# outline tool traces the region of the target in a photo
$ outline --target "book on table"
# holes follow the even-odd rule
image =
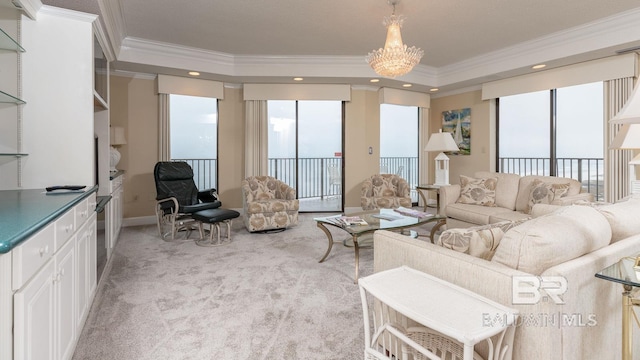
[[[413,209],[402,207],[400,207],[393,210],[403,215],[412,217],[421,218],[425,218],[434,216],[434,214],[429,213]]]

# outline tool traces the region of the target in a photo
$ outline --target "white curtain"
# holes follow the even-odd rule
[[[263,175],[268,175],[268,122],[267,101],[263,100],[248,100],[244,102],[246,107],[245,116],[245,177]]]
[[[158,161],[170,161],[170,107],[169,94],[159,93],[159,107],[158,140]]]
[[[622,125],[616,124],[610,124],[609,121],[622,108],[632,92],[634,84],[634,78],[630,77],[606,81],[604,83],[604,101],[605,123],[604,127],[605,147],[605,156],[604,160],[605,166],[605,201],[610,202],[614,202],[626,196],[630,193],[629,184],[629,168],[628,163],[632,158],[633,152],[630,150],[625,150],[609,149],[609,146],[620,129]]]

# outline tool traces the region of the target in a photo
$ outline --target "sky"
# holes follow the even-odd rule
[[[594,83],[558,89],[557,96],[557,137],[556,144],[557,158],[602,158],[604,153],[603,134],[603,83]],[[550,119],[550,91],[544,91],[501,97],[499,105],[499,131],[500,141],[499,156],[504,157],[548,157],[550,150],[549,139]]]
[[[557,124],[557,156],[575,158],[602,158],[604,153],[603,134],[603,84],[600,82],[558,89]],[[500,98],[500,157],[549,157],[549,90],[505,97]],[[180,159],[203,158],[216,158],[217,140],[217,100],[212,98],[171,95],[170,115],[171,121],[171,157]],[[342,105],[340,101],[299,101],[298,151],[300,157],[336,157],[342,150]],[[418,153],[418,132],[417,107],[382,104],[380,111],[380,144],[367,144],[374,147],[379,146],[381,157],[416,157]],[[269,101],[269,157],[295,157],[296,114],[295,101]]]

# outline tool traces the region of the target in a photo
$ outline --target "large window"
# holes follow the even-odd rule
[[[343,106],[341,101],[287,101],[268,101],[269,136],[268,141],[269,174],[285,182],[296,189],[297,195],[300,200],[300,212],[342,211],[343,206],[342,191],[342,132]]]
[[[405,179],[410,184],[412,201],[417,204],[417,195],[415,188],[418,184],[418,139],[419,135],[418,122],[418,107],[412,106],[404,106],[385,104],[380,105],[380,173],[393,173],[398,175]]]
[[[217,99],[213,98],[180,95],[170,94],[170,157],[172,161],[184,161],[190,164],[194,172],[194,180],[199,189],[217,188],[217,156],[218,116]]]
[[[501,97],[498,103],[498,171],[523,175],[548,175],[578,179],[585,189],[599,199],[603,199],[604,157],[603,82],[593,83],[544,91]]]

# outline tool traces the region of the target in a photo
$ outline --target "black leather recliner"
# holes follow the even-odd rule
[[[218,198],[216,189],[198,190],[193,178],[194,174],[190,165],[185,162],[157,162],[154,168],[154,177],[157,194],[156,199],[157,203],[156,207],[157,223],[160,236],[164,239],[170,234],[173,241],[176,232],[183,229],[187,231],[187,238],[192,229],[191,224],[194,220],[190,217],[194,213],[202,210],[218,208],[222,205]]]

